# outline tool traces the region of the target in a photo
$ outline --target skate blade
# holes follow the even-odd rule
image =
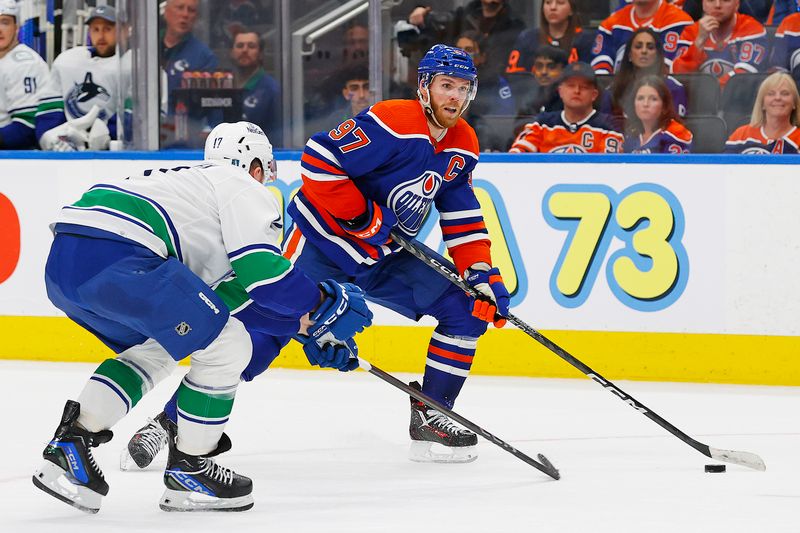
[[[102,495],[86,487],[73,483],[66,471],[49,461],[44,461],[43,465],[32,476],[33,485],[61,501],[89,514],[94,514],[99,511],[102,498]]]
[[[150,468],[157,462],[158,454],[148,465],[140,466],[131,455],[127,448],[125,448],[120,451],[119,467],[121,471],[136,471],[153,470],[157,468]]]
[[[121,471],[139,470],[140,469],[131,456],[126,447],[120,454],[119,467]]]
[[[469,463],[477,460],[477,446],[455,447],[448,447],[440,444],[427,441],[412,441],[409,451],[409,459],[414,462],[433,463]]]
[[[238,512],[245,511],[253,507],[254,503],[252,494],[235,498],[219,498],[196,492],[180,491],[170,489],[166,489],[160,501],[159,506],[163,511],[172,512]]]

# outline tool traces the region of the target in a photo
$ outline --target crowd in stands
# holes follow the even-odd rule
[[[475,127],[483,150],[520,152],[687,153],[693,151],[693,134],[706,136],[703,119],[725,122],[729,139],[704,139],[704,148],[719,151],[798,153],[796,108],[791,97],[800,81],[800,3],[796,0],[620,0],[618,8],[594,29],[583,27],[575,0],[541,0],[540,27],[523,29],[508,0],[475,0],[448,13],[421,6],[414,9],[407,18],[412,28],[397,36],[399,44],[408,58],[435,41],[460,46],[458,36],[471,29],[471,46],[499,58],[506,54],[505,68],[501,73],[479,72],[479,92],[483,101],[467,118]],[[515,105],[514,121],[505,120],[509,103]],[[505,92],[503,101],[497,98],[498,87]]]
[[[420,4],[409,11],[396,34],[396,44],[411,63],[435,43],[453,44],[470,54],[478,70],[479,90],[464,117],[476,130],[482,151],[519,152],[676,153],[703,151],[798,153],[799,148],[797,89],[800,78],[800,0],[623,0],[595,29],[583,25],[576,0],[539,0],[538,27],[528,27],[507,0],[470,0],[450,10]],[[49,68],[33,50],[18,42],[19,8],[14,0],[0,0],[0,149],[39,148],[49,150],[107,149],[131,110],[124,107],[130,80],[120,80],[120,72],[130,68],[130,57],[118,57],[115,9],[104,5],[92,10],[86,22],[90,45],[65,50]],[[259,21],[265,11],[259,2],[218,2],[211,15],[221,19],[208,27],[219,48],[212,50],[195,32],[201,0],[165,0],[159,40],[159,62],[161,70],[161,146],[188,146],[185,120],[194,120],[207,130],[222,120],[243,119],[261,125],[276,146],[283,146],[281,86],[265,67],[266,47],[263,34],[246,23]],[[369,29],[355,20],[341,28],[342,57],[329,61],[330,67],[305,72],[311,89],[305,96],[306,134],[333,127],[372,105],[368,71]],[[237,117],[223,116],[223,111],[192,108],[179,101],[187,88],[223,89],[211,75],[223,64],[230,72],[232,88],[240,97]],[[415,98],[415,77],[393,82],[389,96]],[[722,123],[718,140],[703,127]],[[195,85],[194,75],[204,75],[201,86]],[[702,137],[702,149],[692,139]]]

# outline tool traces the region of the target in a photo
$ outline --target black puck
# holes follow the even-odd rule
[[[704,468],[706,473],[721,473],[726,471],[726,465],[707,464]]]

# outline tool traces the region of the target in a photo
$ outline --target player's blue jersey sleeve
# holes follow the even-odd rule
[[[475,159],[470,159],[465,167],[453,181],[448,184],[436,198],[435,204],[440,216],[440,224],[444,241],[449,250],[465,244],[488,240],[488,234],[479,203],[474,193],[471,181],[471,174],[477,162]]]

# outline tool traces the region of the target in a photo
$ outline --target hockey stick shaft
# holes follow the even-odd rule
[[[696,450],[708,457],[741,465],[760,470],[766,470],[764,462],[758,455],[746,452],[716,449],[698,441],[682,431],[582,362],[532,327],[511,313],[504,317],[511,323],[545,347],[642,414]],[[460,277],[452,264],[434,257],[426,247],[418,242],[410,240],[396,231],[392,231],[391,238],[406,250],[470,295],[477,298],[482,297]]]
[[[420,391],[410,386],[384,371],[376,367],[364,359],[359,357],[359,365],[363,369],[420,401],[438,410],[463,426],[479,435],[526,463],[556,480],[560,479],[560,473],[544,455],[538,453],[539,462],[520,451],[481,427],[455,412],[447,408]]]

